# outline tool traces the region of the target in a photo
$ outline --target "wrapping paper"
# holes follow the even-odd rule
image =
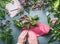
[[[30,26],[30,30],[29,28],[30,31],[33,31],[34,32],[36,36],[40,36],[46,34],[48,34],[49,30],[50,32],[50,27],[49,26],[44,24],[40,22],[39,23],[38,21],[36,26]],[[28,30],[27,28],[25,27],[23,27],[22,30]]]

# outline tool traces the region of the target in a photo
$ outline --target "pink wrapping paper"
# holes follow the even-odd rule
[[[30,30],[29,28],[30,31],[33,31],[34,32],[36,36],[40,36],[46,34],[48,34],[49,30],[50,32],[50,27],[49,26],[44,24],[40,22],[39,23],[38,21],[36,26],[30,26]],[[23,27],[22,30],[28,30],[27,28],[25,27]]]

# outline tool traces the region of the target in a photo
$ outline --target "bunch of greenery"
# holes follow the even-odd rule
[[[13,41],[12,37],[13,38],[11,34],[11,30],[9,24],[10,26],[10,22],[7,20],[4,21],[6,22],[2,22],[1,18],[0,21],[0,38],[3,42],[5,44],[12,44],[12,39]]]
[[[53,25],[51,22],[49,16],[48,19],[49,24],[51,27],[51,32],[52,36],[50,40],[49,39],[49,43],[55,41],[55,40],[59,40],[60,42],[60,0],[45,0],[45,2],[46,4],[47,2],[46,7],[47,5],[49,10],[48,11],[52,12],[54,16],[58,18],[58,21]]]
[[[34,26],[36,25],[38,18],[38,16],[36,15],[33,17],[29,15],[30,16],[24,15],[22,16],[21,16],[19,20],[13,20],[15,24],[16,25],[22,28],[23,27],[27,27],[28,30],[31,25]]]
[[[10,21],[8,19],[7,21],[5,17],[6,13],[5,6],[10,0],[0,0],[0,38],[3,42],[5,44],[12,44],[12,42],[13,38],[11,34],[11,30],[9,24],[10,26]],[[4,21],[5,21],[5,22],[4,23]]]

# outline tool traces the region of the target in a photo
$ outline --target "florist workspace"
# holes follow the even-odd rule
[[[60,0],[0,0],[0,44],[60,44],[60,29],[59,25],[60,27],[60,22],[59,17],[60,19],[60,7],[59,9],[60,5]]]

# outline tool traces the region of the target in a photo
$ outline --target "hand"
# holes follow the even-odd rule
[[[26,38],[26,36],[28,32],[29,31],[26,30],[22,31],[23,32],[19,35],[18,40],[18,44],[25,44]]]
[[[28,36],[28,43],[31,44],[38,44],[37,37],[34,32],[30,31],[28,33],[29,38]]]

